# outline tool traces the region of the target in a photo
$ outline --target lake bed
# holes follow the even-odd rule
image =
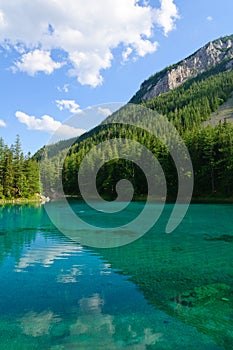
[[[43,206],[23,205],[5,205],[0,208],[0,277],[1,281],[0,298],[0,349],[49,349],[53,350],[76,349],[162,349],[205,349],[209,350],[231,349],[233,341],[233,241],[232,237],[233,205],[210,205],[192,204],[181,225],[171,234],[165,234],[166,223],[172,210],[172,205],[166,205],[163,214],[154,227],[142,237],[130,244],[116,248],[100,249],[83,246],[62,234],[50,221]],[[142,210],[144,203],[134,202],[122,212],[120,219],[113,216],[108,220],[103,219],[81,201],[72,200],[70,204],[75,213],[81,213],[83,219],[97,225],[105,223],[106,227],[126,220]],[[46,204],[62,207],[63,201]]]

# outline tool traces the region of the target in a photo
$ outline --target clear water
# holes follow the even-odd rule
[[[137,350],[152,349],[202,350],[232,349],[233,339],[233,225],[233,205],[191,205],[184,221],[176,231],[169,235],[164,234],[167,219],[172,207],[167,204],[164,214],[156,226],[142,238],[127,246],[111,249],[91,249],[80,245],[61,234],[50,222],[42,206],[13,206],[8,205],[0,207],[0,349],[6,350],[43,349],[59,350],[70,349],[115,349],[133,349]],[[83,217],[99,224],[100,218],[81,202],[72,202],[74,211],[82,212]],[[143,203],[134,202],[122,215],[122,221],[141,210]]]

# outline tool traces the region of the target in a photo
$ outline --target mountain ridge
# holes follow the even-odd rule
[[[221,64],[221,71],[231,70],[233,67],[233,34],[228,36],[227,36],[211,41],[186,58],[171,66],[167,67],[148,78],[142,83],[139,89],[129,102],[132,103],[138,103],[152,99],[154,97],[170,91],[178,87],[187,81],[188,79],[196,77],[209,69]]]
[[[85,175],[85,182],[99,163],[100,159],[112,159],[104,164],[99,171],[96,180],[96,186],[100,195],[106,196],[112,199],[117,197],[116,185],[122,178],[127,179],[132,183],[135,197],[147,195],[147,181],[141,169],[127,158],[122,158],[109,139],[125,139],[125,146],[124,151],[131,157],[130,139],[143,145],[155,155],[164,171],[167,183],[167,200],[175,201],[178,187],[177,170],[169,151],[159,139],[153,136],[152,130],[156,127],[155,118],[160,114],[167,118],[178,131],[188,149],[193,166],[194,182],[193,199],[198,200],[217,200],[221,199],[233,201],[233,171],[232,143],[233,127],[232,123],[227,123],[226,112],[226,106],[230,113],[233,88],[233,36],[214,40],[211,45],[206,45],[202,51],[198,51],[189,57],[189,60],[195,60],[200,52],[204,52],[208,68],[203,71],[199,70],[196,76],[191,76],[174,89],[146,101],[140,101],[138,95],[136,103],[141,103],[141,107],[148,112],[151,110],[155,111],[154,115],[147,114],[152,117],[146,120],[147,130],[123,123],[116,120],[125,121],[134,118],[144,118],[144,114],[135,114],[129,109],[134,107],[129,104],[115,112],[99,125],[78,138],[76,142],[66,151],[61,149],[66,146],[64,141],[58,145],[51,145],[41,165],[41,177],[44,194],[50,196],[55,195],[60,196],[60,185],[62,181],[63,191],[66,195],[81,195],[78,180],[79,169],[85,156],[95,146],[100,145],[95,153],[91,153]],[[175,69],[184,61],[167,68],[150,79],[156,80],[170,70]],[[205,55],[207,51],[211,52],[209,63]],[[106,141],[108,146],[104,151],[101,147]],[[218,121],[212,127],[213,118]],[[89,182],[84,185],[89,189]],[[136,156],[142,157],[140,151]],[[219,53],[214,55],[216,49]],[[220,117],[221,123],[216,119]]]

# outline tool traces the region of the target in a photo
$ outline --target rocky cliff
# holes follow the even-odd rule
[[[185,82],[190,78],[196,77],[199,74],[217,65],[221,64],[221,70],[230,70],[233,66],[233,35],[221,38],[220,38],[212,42],[210,42],[190,56],[176,64],[165,69],[149,78],[141,85],[140,89],[131,100],[130,102],[135,103],[152,99],[153,97],[169,91],[179,86]]]

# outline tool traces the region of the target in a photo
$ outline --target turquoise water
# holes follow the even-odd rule
[[[229,205],[192,205],[183,222],[172,234],[165,234],[165,228],[172,206],[167,205],[164,213],[156,226],[142,238],[126,246],[110,249],[97,249],[84,247],[60,233],[49,220],[43,206],[15,206],[7,205],[0,208],[0,349],[49,349],[53,350],[76,349],[133,349],[137,350],[152,349],[206,350],[232,349],[233,335],[233,206]],[[142,209],[143,203],[133,203],[122,213],[120,218],[113,215],[107,220],[102,218],[82,203],[74,201],[71,205],[74,211],[81,213],[83,218],[99,225],[102,221],[108,226],[124,222]],[[49,204],[62,208],[63,202]]]

